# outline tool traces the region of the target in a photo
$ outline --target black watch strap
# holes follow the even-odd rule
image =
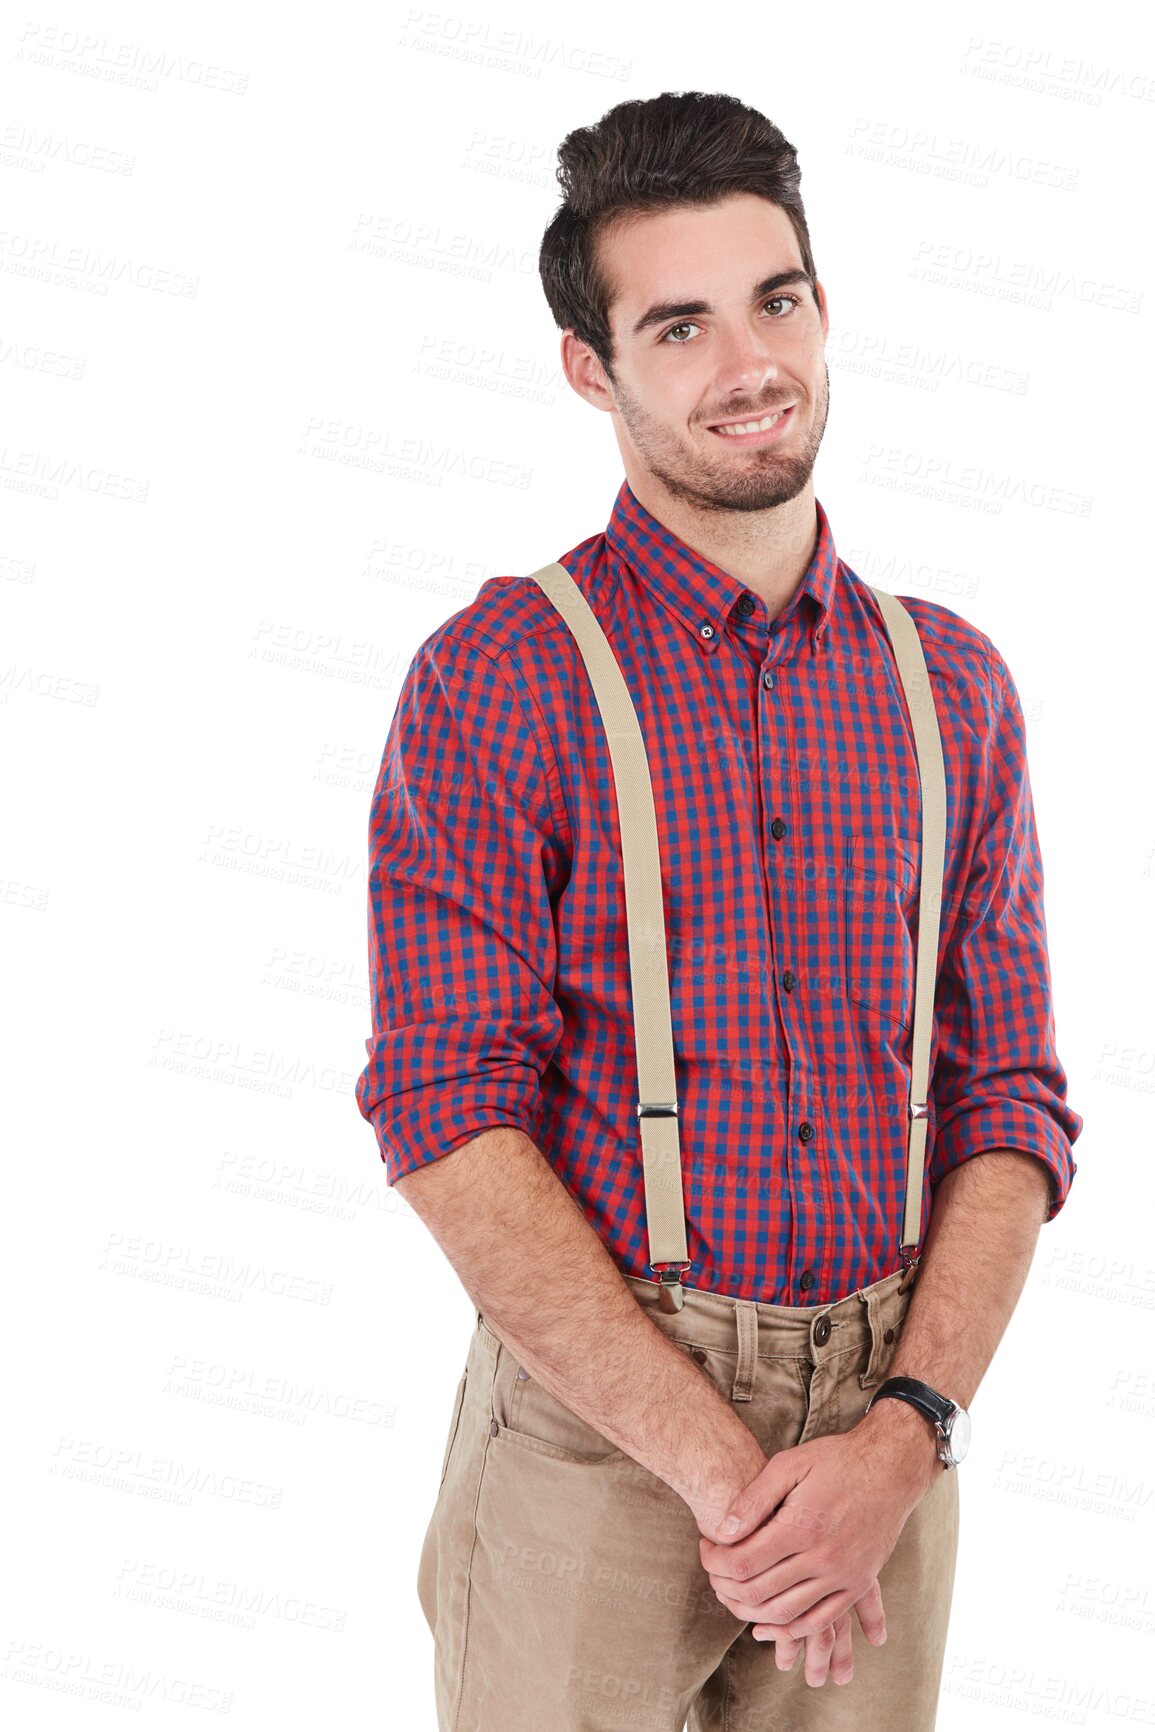
[[[938,1426],[944,1426],[955,1408],[955,1403],[941,1395],[925,1382],[909,1376],[894,1376],[884,1380],[872,1397],[868,1407],[881,1397],[895,1397],[905,1400]]]

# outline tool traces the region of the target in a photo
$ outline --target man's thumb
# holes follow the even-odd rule
[[[788,1491],[790,1482],[779,1462],[768,1460],[758,1474],[745,1485],[733,1492],[716,1527],[718,1540],[732,1540],[752,1532],[762,1519],[766,1511],[773,1508]]]

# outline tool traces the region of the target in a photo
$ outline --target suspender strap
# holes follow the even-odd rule
[[[690,1265],[687,1250],[668,976],[666,934],[656,819],[647,755],[637,715],[615,655],[581,590],[563,565],[550,564],[531,574],[570,627],[586,664],[608,741],[621,833],[638,1081],[638,1103],[651,1269],[659,1272],[661,1308],[672,1311],[682,1308],[680,1276]]]
[[[922,1184],[925,1152],[932,1027],[945,853],[946,811],[945,773],[940,731],[922,646],[914,620],[894,595],[869,585],[879,605],[895,653],[900,679],[914,731],[921,793],[920,897],[915,969],[907,1179],[900,1254],[908,1268],[917,1263],[916,1251],[921,1229]]]
[[[530,574],[570,628],[586,666],[607,737],[621,834],[638,1079],[638,1113],[642,1150],[650,1266],[659,1275],[661,1309],[676,1312],[683,1304],[681,1277],[690,1266],[687,1249],[660,857],[651,777],[641,727],[617,659],[579,586],[564,566],[554,561]],[[906,1191],[900,1253],[908,1272],[914,1268],[920,1231],[932,1020],[945,844],[946,795],[941,739],[922,647],[913,620],[895,596],[868,585],[878,601],[895,656],[914,731],[922,794],[919,929],[916,957]]]

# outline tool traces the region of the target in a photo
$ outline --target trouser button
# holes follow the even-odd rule
[[[829,1339],[831,1328],[829,1317],[823,1316],[815,1322],[813,1334],[816,1344],[823,1345]]]

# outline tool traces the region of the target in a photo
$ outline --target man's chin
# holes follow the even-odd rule
[[[701,491],[705,501],[716,508],[743,511],[767,510],[789,502],[798,496],[810,481],[812,469],[806,466],[790,465],[786,467],[778,466],[773,474],[753,474],[746,476],[704,477]]]

